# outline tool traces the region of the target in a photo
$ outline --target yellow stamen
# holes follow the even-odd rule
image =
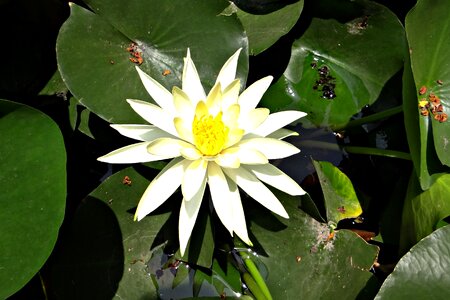
[[[220,112],[214,117],[209,114],[196,114],[194,118],[192,126],[192,130],[194,138],[194,143],[197,148],[203,155],[208,156],[214,156],[220,153],[226,143],[228,138],[229,128],[223,123],[222,118],[222,112]]]

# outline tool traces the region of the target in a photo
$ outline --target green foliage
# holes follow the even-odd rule
[[[337,224],[341,220],[348,218],[355,218],[362,214],[362,209],[352,185],[352,184],[349,178],[337,168],[328,162],[318,161],[314,161],[313,163],[319,178],[324,196],[327,215],[327,221]]]
[[[148,181],[132,168],[128,168],[111,176],[87,197],[83,201],[77,210],[62,246],[65,250],[59,254],[53,267],[52,284],[55,288],[58,295],[65,299],[76,299],[89,297],[102,298],[122,297],[139,298],[143,297],[150,298],[156,298],[156,290],[151,281],[147,266],[153,252],[152,248],[166,242],[171,233],[164,232],[164,228],[170,230],[172,226],[163,226],[170,220],[170,213],[166,210],[138,222],[133,221],[134,210],[140,197],[148,185]],[[123,180],[126,175],[131,179],[131,185],[124,184]]]
[[[437,230],[419,242],[400,260],[392,273],[385,281],[375,299],[431,299],[446,299],[448,296],[448,288],[450,284],[450,274],[447,272],[450,265],[449,255],[450,251],[450,226],[446,226]]]
[[[295,41],[292,47],[292,54],[287,68],[279,80],[271,88],[262,101],[262,105],[275,111],[279,110],[294,109],[308,112],[307,122],[302,118],[303,125],[327,127],[343,127],[353,115],[367,105],[373,104],[378,97],[385,83],[401,68],[405,46],[403,28],[397,18],[384,7],[371,1],[355,1],[349,12],[350,16],[348,21],[344,23],[334,19],[313,18],[310,25],[301,38]],[[339,1],[329,5],[341,5],[343,1]]]
[[[412,111],[416,111],[420,100],[429,101],[431,95],[433,94],[439,98],[444,112],[448,114],[447,108],[450,104],[450,94],[449,90],[450,78],[449,68],[450,64],[450,57],[444,45],[450,42],[449,27],[440,25],[446,24],[450,21],[448,4],[444,1],[419,1],[417,5],[411,10],[406,18],[406,32],[410,49],[410,67],[406,65],[405,72],[413,72],[404,76],[409,76],[408,83],[404,84],[409,90],[404,95],[404,105],[408,112],[406,125],[411,147],[411,152],[415,155],[414,160],[422,188],[427,189],[432,183],[431,175],[442,170],[442,165],[450,166],[450,153],[448,149],[450,126],[448,122],[441,122],[435,119],[440,113],[429,112],[429,116],[418,116]],[[424,15],[429,21],[423,22]],[[435,105],[430,102],[431,108]],[[420,93],[421,87],[424,92]]]
[[[290,218],[286,220],[272,215],[260,207],[252,208],[248,214],[251,221],[251,230],[255,236],[257,243],[256,250],[262,262],[266,265],[268,274],[267,281],[268,286],[274,299],[294,299],[299,298],[306,299],[338,297],[343,298],[355,298],[361,291],[372,276],[368,271],[376,259],[378,252],[378,247],[368,244],[354,233],[346,230],[335,231],[334,236],[330,235],[332,229],[326,224],[318,222],[297,208],[298,199],[284,195],[277,194],[288,211]],[[286,280],[290,278],[295,278],[295,280]]]
[[[0,235],[2,239],[0,250],[0,298],[6,298],[24,286],[40,269],[49,256],[55,244],[64,215],[66,192],[66,154],[61,133],[56,124],[47,116],[41,112],[27,106],[0,99],[0,183],[2,187],[0,198]]]
[[[7,42],[2,57],[6,58],[0,72],[0,97],[15,101],[0,100],[0,237],[0,298],[6,298],[19,291],[16,298],[94,299],[219,298],[264,299],[373,298],[386,277],[376,299],[445,298],[450,280],[448,274],[449,248],[450,185],[449,124],[444,118],[450,106],[450,55],[445,46],[450,43],[450,7],[445,0],[424,0],[400,2],[357,0],[254,0],[250,1],[200,0],[196,1],[120,0],[87,0],[61,5],[65,1],[45,0],[38,2],[0,0],[1,37]],[[181,84],[184,59],[189,48],[206,92],[213,86],[221,66],[237,49],[242,47],[237,72],[243,91],[248,76],[250,83],[269,74],[275,78],[259,105],[272,111],[297,110],[309,113],[294,130],[300,134],[287,140],[304,152],[292,158],[271,162],[295,179],[308,193],[301,197],[274,192],[290,216],[288,220],[275,215],[240,191],[252,247],[245,245],[223,227],[209,197],[205,196],[184,257],[179,252],[178,221],[182,193],[177,191],[162,206],[137,223],[133,218],[139,199],[167,160],[138,165],[113,166],[95,161],[98,156],[133,142],[111,129],[109,123],[144,123],[125,100],[136,99],[153,102],[136,74],[136,65],[170,91]],[[338,229],[360,215],[369,221],[349,225],[353,231]],[[378,233],[379,248],[359,237]],[[392,274],[384,268],[398,262]],[[38,274],[37,287],[29,280]],[[43,290],[40,298],[32,290]]]
[[[275,11],[267,14],[259,15],[248,13],[240,9],[233,3],[221,14],[228,15],[236,13],[245,30],[249,40],[249,49],[250,55],[256,55],[262,52],[271,46],[282,36],[288,33],[296,23],[303,9],[303,0],[299,1]]]
[[[418,186],[417,180],[413,178],[410,183],[409,192],[405,201],[405,207],[403,213],[402,236],[402,243],[403,249],[407,249],[437,229],[437,225],[441,220],[450,215],[450,203],[447,198],[450,192],[450,174],[441,174],[436,179],[429,189],[423,192],[416,192],[421,189]]]
[[[137,58],[132,55],[138,53],[143,61],[140,67],[169,90],[174,86],[180,86],[183,61],[188,47],[191,51],[193,59],[197,64],[204,84],[211,88],[224,61],[240,47],[244,48],[240,61],[239,76],[244,84],[248,66],[246,51],[247,39],[243,32],[242,27],[235,16],[217,16],[226,7],[227,1],[199,1],[194,5],[183,0],[162,2],[158,1],[120,0],[114,2],[97,0],[87,1],[93,12],[72,3],[70,17],[61,28],[57,43],[58,64],[62,77],[72,94],[88,109],[109,122],[116,123],[143,123],[125,100],[130,99],[150,100],[138,77],[135,66],[139,64],[129,60]],[[137,44],[135,49],[131,43]]]

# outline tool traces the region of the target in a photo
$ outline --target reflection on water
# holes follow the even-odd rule
[[[322,128],[306,129],[298,125],[291,129],[299,133],[299,136],[288,137],[286,140],[300,149],[300,153],[296,155],[273,162],[274,166],[275,165],[286,173],[297,182],[301,184],[307,176],[316,172],[312,163],[312,159],[317,160],[323,160],[331,162],[335,166],[339,165],[344,157],[344,154],[341,150],[337,142],[337,137],[335,133]]]

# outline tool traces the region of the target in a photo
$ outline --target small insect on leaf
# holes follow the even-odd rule
[[[131,43],[126,49],[132,57],[129,58],[130,61],[139,65],[140,65],[143,63],[142,52],[138,51],[137,45],[135,43]]]
[[[123,184],[129,186],[133,185],[132,184],[132,182],[129,176],[125,176],[122,181]]]
[[[336,209],[341,213],[344,214],[346,211],[344,206],[341,206]]]
[[[426,93],[427,92],[427,88],[424,86],[422,86],[419,90],[419,94],[422,95]]]
[[[420,113],[421,113],[422,116],[428,116],[429,115],[429,111],[425,108],[426,109],[422,109]]]
[[[442,85],[443,83],[443,81],[439,79],[440,80],[438,80],[435,82],[439,85]]]
[[[129,46],[129,47],[126,48],[127,51],[131,53],[135,51],[136,49],[136,45],[135,43],[131,43]]]
[[[167,69],[165,69],[162,73],[163,76],[166,76],[171,74],[171,71]]]
[[[435,103],[435,104],[439,104],[440,103],[440,99],[435,95],[436,94],[430,93],[429,97],[429,101]]]
[[[435,114],[434,117],[434,119],[440,122],[440,123],[444,122],[448,120],[448,115],[445,113],[438,113],[440,114]]]

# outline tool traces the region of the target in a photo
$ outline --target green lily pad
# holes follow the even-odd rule
[[[442,299],[448,299],[448,288],[450,285],[450,275],[448,271],[450,267],[450,226],[446,226],[437,230],[422,240],[400,259],[393,272],[387,277],[375,299]]]
[[[418,101],[424,99],[428,101],[432,93],[439,98],[442,106],[443,113],[430,111],[429,116],[420,116],[420,129],[421,135],[429,135],[433,142],[436,153],[441,163],[450,167],[450,148],[448,144],[450,140],[450,121],[441,121],[434,119],[445,113],[450,114],[450,53],[446,47],[450,42],[450,26],[443,26],[450,21],[450,7],[445,0],[431,1],[422,0],[417,2],[416,6],[409,12],[406,18],[405,25],[406,33],[410,49],[411,65],[413,75],[416,88],[416,93],[414,98],[407,99],[410,101],[415,101],[416,109],[416,114],[420,114],[420,110],[418,107]],[[421,147],[433,147],[423,137],[421,140]],[[428,22],[423,22],[425,17]],[[418,93],[421,88],[423,93]],[[435,106],[431,103],[431,107]]]
[[[434,182],[427,191],[422,192],[418,186],[414,177],[410,185],[405,202],[405,206],[403,210],[402,235],[402,248],[407,249],[431,233],[437,228],[437,224],[444,218],[450,215],[450,202],[447,200],[450,193],[450,174],[441,174]]]
[[[262,52],[271,46],[282,36],[289,32],[296,23],[299,18],[303,8],[304,1],[302,0],[286,6],[273,12],[266,14],[254,14],[248,13],[240,9],[232,2],[228,8],[221,14],[226,15],[231,15],[232,13],[236,13],[245,30],[249,40],[249,49],[250,55],[256,55]]]
[[[59,70],[64,81],[73,95],[77,98],[82,105],[109,122],[120,123],[135,123],[142,122],[141,118],[133,111],[125,100],[130,99],[150,100],[135,70],[136,63],[129,61],[137,55],[143,59],[140,68],[170,90],[175,86],[181,86],[181,75],[183,67],[183,59],[186,55],[187,48],[191,49],[191,54],[206,90],[212,86],[220,69],[227,59],[239,48],[243,48],[238,67],[238,75],[244,87],[248,68],[247,39],[240,23],[235,16],[218,16],[228,4],[226,1],[207,1],[187,2],[182,0],[166,1],[121,0],[112,2],[104,0],[90,0],[85,2],[91,7],[92,12],[72,3],[70,17],[61,28],[57,42],[57,54]]]
[[[385,84],[403,65],[403,59],[405,48],[404,30],[400,22],[394,14],[383,6],[371,1],[360,0],[356,1],[346,1],[326,2],[333,7],[348,4],[359,7],[352,19],[344,23],[333,19],[325,19],[313,18],[309,26],[301,38],[294,42],[289,65],[279,80],[271,87],[260,104],[274,111],[290,109],[294,109],[307,112],[308,116],[300,121],[306,126],[344,127],[351,117],[365,106],[375,102]]]
[[[0,196],[0,235],[2,239],[0,250],[0,299],[6,298],[21,288],[38,272],[53,250],[64,215],[66,194],[66,153],[62,136],[58,126],[47,116],[41,112],[27,106],[4,100],[0,100],[0,182],[2,189]]]
[[[313,161],[314,166],[318,175],[324,196],[327,216],[327,220],[336,224],[342,219],[351,218],[355,218],[362,214],[362,209],[350,179],[336,167],[331,163],[324,161]]]
[[[326,224],[320,223],[298,209],[298,198],[276,193],[278,197],[291,217],[287,220],[273,215],[262,207],[247,208],[246,214],[251,222],[251,231],[254,235],[255,250],[259,257],[266,266],[268,275],[266,282],[274,299],[330,299],[335,298],[355,299],[357,295],[363,291],[366,284],[373,276],[369,271],[378,254],[378,247],[368,244],[355,233],[345,230],[335,231],[335,236],[330,236],[331,230]]]
[[[152,280],[152,276],[156,276],[150,267],[155,252],[161,251],[163,246],[168,253],[174,253],[178,246],[178,211],[180,206],[181,194],[176,194],[166,201],[163,205],[150,215],[138,222],[133,221],[135,209],[151,178],[155,175],[155,171],[144,167],[134,168],[129,167],[109,177],[94,191],[86,198],[78,209],[73,220],[63,246],[65,250],[56,256],[56,262],[52,271],[52,285],[59,296],[65,299],[95,298],[100,299],[121,298],[144,299],[154,299],[158,296],[159,292]],[[209,261],[209,267],[211,263],[211,253],[207,252],[196,256],[197,261],[192,260],[193,265],[198,261]],[[214,242],[208,239],[213,234],[205,234],[203,240],[204,246]],[[193,235],[201,236],[196,224]],[[123,181],[127,175],[129,180]]]
[[[449,114],[450,100],[450,56],[446,48],[442,46],[450,43],[450,29],[448,25],[450,21],[450,9],[445,1],[419,1],[416,5],[407,15],[405,24],[407,37],[410,49],[411,66],[409,67],[413,77],[410,87],[408,98],[404,97],[404,104],[408,117],[405,113],[406,126],[408,133],[408,139],[422,188],[427,189],[432,183],[431,174],[436,173],[442,170],[441,164],[450,166],[450,151],[448,146],[449,140],[450,122],[435,120],[443,113]],[[432,93],[439,98],[443,112],[435,112],[428,110],[429,116],[422,116],[421,109],[417,106],[420,100],[430,101]],[[431,107],[438,106],[436,102],[429,102]],[[423,22],[424,16],[429,22]]]

